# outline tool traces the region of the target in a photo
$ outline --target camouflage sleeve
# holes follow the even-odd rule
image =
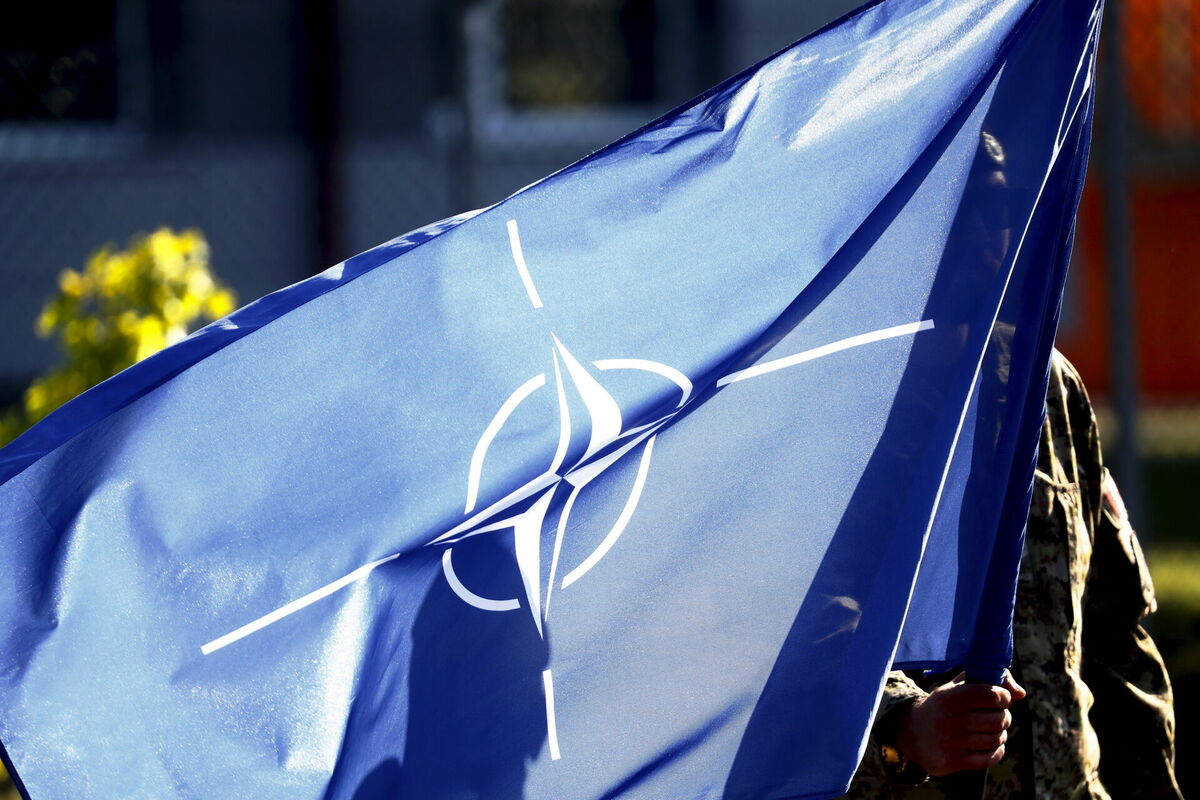
[[[1165,665],[1152,639],[1138,623],[1155,608],[1153,588],[1145,560],[1112,477],[1105,471],[1089,577],[1083,635],[1083,678],[1096,699],[1089,715],[1101,745],[1100,778],[1113,798],[1183,798],[1174,775],[1174,720],[1172,692]]]
[[[928,776],[914,764],[896,763],[885,758],[885,746],[894,750],[901,717],[916,699],[924,697],[927,693],[902,671],[892,671],[888,675],[864,756],[844,798],[875,798],[896,796],[895,790],[899,787],[916,785]]]
[[[1057,392],[1062,407],[1054,409],[1061,417],[1052,427],[1053,435],[1067,437],[1067,442],[1056,442],[1055,451],[1075,463],[1064,465],[1066,474],[1079,483],[1081,510],[1086,526],[1094,531],[1099,521],[1102,502],[1102,484],[1105,473],[1098,425],[1088,393],[1079,374],[1073,364],[1055,350],[1054,357],[1054,375],[1060,382]]]
[[[895,670],[888,674],[880,704],[871,734],[871,738],[881,745],[895,746],[901,717],[916,699],[925,697],[927,693],[902,671]]]

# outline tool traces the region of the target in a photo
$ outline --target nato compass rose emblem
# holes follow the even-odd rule
[[[562,577],[558,588],[565,590],[598,564],[617,542],[633,516],[645,485],[656,435],[692,397],[693,384],[680,370],[652,360],[628,358],[593,361],[591,366],[600,371],[628,370],[652,373],[668,380],[679,392],[674,410],[652,422],[627,429],[618,402],[553,333],[553,384],[559,411],[559,441],[548,468],[538,477],[482,510],[476,511],[483,465],[490,445],[513,413],[532,395],[548,388],[547,372],[528,379],[507,398],[481,436],[473,452],[468,473],[464,522],[433,540],[430,545],[447,545],[442,553],[442,569],[450,588],[467,604],[486,611],[512,611],[521,607],[519,598],[493,599],[482,597],[464,585],[453,569],[453,544],[470,536],[512,529],[516,560],[524,589],[525,603],[541,636],[559,573],[563,541],[576,500],[589,484],[628,455],[637,451],[638,466],[632,489],[618,517],[591,553]],[[588,443],[582,455],[567,461],[573,431],[567,389],[569,383],[582,401],[590,420]],[[533,308],[543,307],[524,258],[517,223],[510,219],[507,224],[512,257]],[[547,528],[547,518],[558,496],[566,497],[554,528],[553,548],[544,594],[541,581],[542,538]],[[547,669],[543,673],[548,729],[548,744],[552,760],[560,758],[554,714],[552,672]]]
[[[613,549],[634,515],[645,486],[656,436],[695,396],[692,382],[682,371],[657,361],[635,358],[612,358],[590,362],[590,370],[550,331],[553,370],[529,378],[508,396],[480,435],[468,464],[463,522],[429,540],[427,546],[442,547],[441,568],[447,584],[462,602],[484,611],[507,612],[526,607],[539,634],[543,636],[555,588],[565,590],[589,572]],[[482,509],[478,508],[484,463],[495,439],[520,406],[539,392],[553,392],[557,399],[559,430],[557,448],[542,474]],[[568,570],[559,560],[575,503],[587,487],[628,456],[637,460],[636,477],[620,512],[592,552]],[[461,580],[454,567],[454,546],[471,537],[512,531],[514,552],[525,598],[490,598],[476,593]],[[617,400],[592,373],[630,371],[652,374],[667,382],[675,407],[653,421],[628,428]],[[933,320],[923,320],[864,333],[733,372],[715,381],[718,388],[874,342],[916,334],[934,328]],[[367,577],[376,568],[401,556],[396,553],[361,566],[346,575],[201,646],[201,653],[207,656]],[[513,262],[532,306],[537,310],[543,305],[525,261],[516,220],[507,221],[507,230]],[[580,455],[569,458],[573,432],[568,393],[580,399],[588,417],[586,449]],[[552,761],[560,758],[551,669],[543,670],[548,748]],[[542,581],[543,536],[553,536],[546,582]]]
[[[645,359],[611,359],[591,362],[596,370],[630,370],[652,373],[666,379],[679,389],[675,410],[652,422],[626,430],[618,402],[553,333],[553,382],[559,409],[559,438],[557,448],[546,470],[538,477],[484,509],[476,512],[482,469],[488,449],[506,422],[524,401],[548,385],[547,372],[529,379],[507,398],[480,437],[469,464],[464,522],[433,540],[431,545],[449,545],[473,535],[508,529],[514,530],[516,560],[524,584],[526,605],[540,634],[547,615],[558,572],[562,543],[576,500],[589,484],[627,455],[640,450],[637,476],[625,506],[596,549],[562,578],[560,589],[566,589],[594,567],[612,548],[634,514],[648,471],[656,433],[692,398],[692,382],[678,369]],[[453,546],[447,546],[442,555],[443,572],[451,588],[466,603],[489,612],[513,610],[520,606],[519,599],[493,600],[480,597],[461,583],[453,570]],[[572,385],[590,417],[588,445],[581,456],[565,462],[572,439],[572,422],[567,396],[567,384]],[[540,587],[541,541],[553,501],[560,493],[566,497],[555,528],[553,552],[545,594]],[[507,222],[513,258],[534,308],[543,306],[524,262],[516,221]]]

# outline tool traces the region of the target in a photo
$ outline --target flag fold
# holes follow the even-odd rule
[[[814,34],[608,147],[488,208],[418,230],[254,303],[75,399],[0,453],[0,534],[9,567],[0,573],[0,742],[29,797],[580,800],[821,798],[840,794],[855,769],[888,665],[966,668],[994,681],[1010,660],[1012,604],[1046,376],[1087,154],[1100,9],[1097,0],[881,0]]]

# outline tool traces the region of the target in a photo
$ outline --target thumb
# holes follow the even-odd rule
[[[1010,672],[1006,670],[1003,677],[1002,687],[1010,692],[1014,701],[1017,701],[1025,698],[1027,694],[1026,690],[1015,681]]]

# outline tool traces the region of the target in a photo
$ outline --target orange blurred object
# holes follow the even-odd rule
[[[1125,0],[1123,23],[1124,58],[1130,98],[1144,123],[1152,130],[1167,138],[1183,137],[1200,130],[1200,0]]]
[[[1139,364],[1139,385],[1145,401],[1174,404],[1200,401],[1200,278],[1195,255],[1196,221],[1200,219],[1200,182],[1161,179],[1137,181],[1132,185],[1132,213],[1137,357]],[[1089,184],[1081,205],[1074,261],[1058,341],[1059,348],[1078,366],[1092,394],[1102,397],[1110,393],[1111,384],[1110,355],[1111,351],[1108,267],[1106,262],[1102,196],[1096,184]]]

